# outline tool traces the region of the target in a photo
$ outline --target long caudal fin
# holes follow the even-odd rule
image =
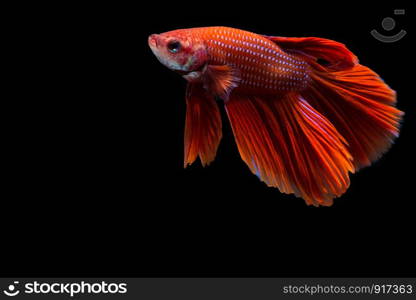
[[[226,105],[226,109],[233,131],[241,157],[249,167],[251,171],[269,186],[277,187],[281,192],[292,193],[304,199],[309,205],[332,205],[332,199],[343,194],[349,186],[349,172],[354,172],[351,156],[347,149],[345,140],[328,120],[309,105],[309,103],[298,94],[288,94],[283,98],[267,99],[253,96],[249,97],[232,94]]]
[[[388,87],[376,73],[364,66],[359,64],[350,69],[332,72],[328,72],[315,70],[312,75],[313,81],[309,90],[305,90],[302,94],[315,109],[327,117],[348,143],[348,149],[354,159],[354,165],[357,170],[369,165],[380,157],[383,153],[387,151],[399,133],[400,122],[404,113],[394,107],[396,102],[396,93]]]
[[[358,59],[344,44],[327,39],[312,37],[299,38],[267,37],[287,52],[300,57],[308,62],[312,68],[312,82],[309,89],[305,90],[301,94],[314,108],[331,122],[348,143],[348,149],[353,157],[356,170],[369,165],[380,157],[383,153],[387,151],[399,133],[400,122],[404,113],[395,108],[396,98],[396,93],[374,72],[365,66],[358,64]]]

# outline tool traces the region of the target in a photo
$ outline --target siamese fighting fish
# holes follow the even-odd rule
[[[357,57],[343,44],[332,40],[315,37],[290,37],[268,36],[228,27],[204,27],[175,30],[149,36],[148,43],[156,58],[165,66],[181,75],[187,81],[184,159],[185,167],[194,162],[198,156],[204,167],[214,160],[222,135],[222,120],[218,104],[224,105],[241,158],[258,178],[269,186],[278,188],[282,193],[293,194],[304,199],[308,205],[321,206],[331,206],[334,198],[344,194],[350,185],[349,175],[377,160],[391,145],[398,134],[403,113],[396,108],[396,94],[375,72],[359,63]]]

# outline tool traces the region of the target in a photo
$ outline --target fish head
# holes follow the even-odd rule
[[[202,40],[187,30],[177,30],[159,34],[153,34],[149,36],[148,41],[149,46],[154,54],[161,63],[170,69],[180,74],[189,81],[197,81],[202,76],[203,70],[208,60],[208,56],[206,48]]]

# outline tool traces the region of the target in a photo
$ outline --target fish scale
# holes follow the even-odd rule
[[[213,64],[227,64],[236,68],[239,72],[241,79],[238,89],[243,92],[262,93],[268,93],[288,91],[298,91],[306,88],[310,79],[308,66],[304,61],[284,52],[274,43],[262,36],[249,32],[237,29],[222,27],[208,27],[196,30],[196,34],[200,36],[205,42],[207,46],[208,54]]]

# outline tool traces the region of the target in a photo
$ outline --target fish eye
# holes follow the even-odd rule
[[[181,45],[179,41],[172,41],[168,43],[167,47],[169,51],[169,52],[174,53],[180,52],[179,51],[181,47]]]

